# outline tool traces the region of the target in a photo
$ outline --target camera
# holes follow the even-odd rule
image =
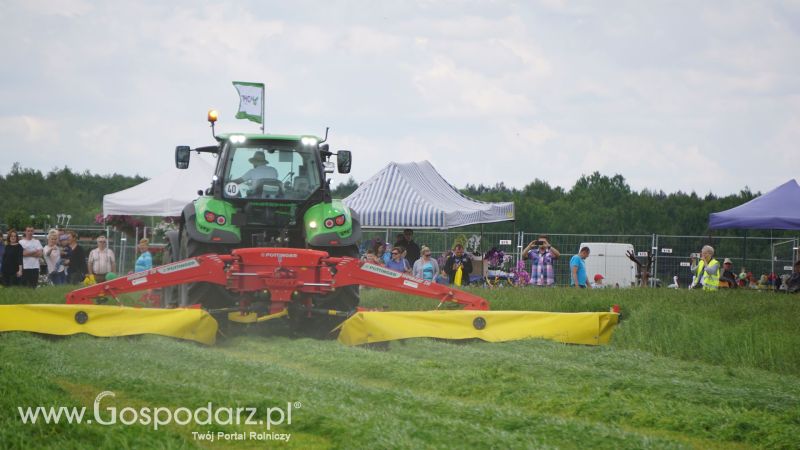
[[[536,240],[535,242],[534,240],[534,245],[539,246],[540,246],[544,244],[544,241],[542,240]]]

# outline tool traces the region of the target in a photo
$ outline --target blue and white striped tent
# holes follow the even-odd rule
[[[428,161],[405,163],[391,163],[364,183],[354,192],[344,200],[345,204],[358,214],[362,228],[385,228],[445,229],[475,224],[489,223],[514,220],[514,206],[513,202],[503,203],[487,203],[474,200],[463,195],[443,178]]]

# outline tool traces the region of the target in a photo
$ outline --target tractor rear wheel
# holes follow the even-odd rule
[[[210,283],[198,282],[162,288],[161,301],[162,308],[186,307],[198,303],[208,309],[230,306],[233,302],[233,296],[221,286]],[[206,244],[196,241],[190,237],[182,225],[174,239],[169,240],[163,251],[162,264],[166,264],[209,253],[229,253],[229,248],[220,245]]]
[[[200,303],[205,309],[213,309],[233,306],[235,301],[234,297],[223,287],[217,284],[202,282],[184,284],[178,287],[180,302],[180,306],[184,307]],[[185,259],[210,253],[223,254],[229,253],[230,249],[223,245],[204,243],[192,239],[182,225],[180,233],[180,248],[178,254],[180,259]]]

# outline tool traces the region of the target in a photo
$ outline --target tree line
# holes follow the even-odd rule
[[[624,234],[707,235],[709,214],[738,206],[760,195],[746,187],[736,194],[718,196],[711,193],[699,195],[695,192],[682,192],[668,193],[646,189],[639,191],[633,190],[622,175],[607,176],[596,172],[580,177],[570,189],[550,185],[547,181],[536,179],[520,189],[506,186],[502,181],[493,186],[468,184],[459,190],[465,195],[474,199],[487,202],[515,202],[516,229],[534,232],[589,234]],[[352,177],[345,182],[338,185],[334,191],[334,197],[341,198],[351,194],[359,185]],[[740,235],[740,230],[714,231],[715,235]],[[761,235],[765,232],[752,232],[748,235]]]
[[[745,187],[739,193],[722,196],[682,192],[670,193],[648,190],[634,191],[621,175],[608,176],[595,172],[580,177],[570,189],[550,185],[547,181],[536,179],[522,188],[508,187],[502,181],[492,186],[468,184],[460,190],[464,194],[477,200],[489,202],[515,202],[516,229],[534,232],[589,234],[652,234],[699,235],[708,234],[708,214],[740,205],[760,195]],[[56,223],[56,214],[71,214],[71,224],[88,224],[94,222],[95,215],[101,212],[103,195],[125,189],[148,180],[142,176],[98,175],[86,171],[79,173],[66,167],[53,169],[46,173],[14,163],[9,173],[0,177],[0,223],[16,227],[29,223],[33,214],[37,226]],[[357,189],[358,183],[351,177],[333,188],[334,198],[344,198]],[[498,224],[500,228],[513,226]],[[738,233],[734,231],[714,234]]]
[[[717,196],[711,193],[701,196],[696,193],[654,191],[646,189],[637,192],[630,187],[622,175],[608,176],[596,172],[580,177],[571,189],[567,190],[557,186],[553,187],[545,181],[536,179],[521,189],[508,188],[500,182],[493,187],[469,185],[462,191],[465,195],[484,201],[514,201],[518,228],[528,230],[555,230],[559,233],[632,234],[702,235],[708,233],[708,219],[710,213],[729,209],[751,200],[761,194],[752,192],[746,187],[736,194]]]
[[[14,163],[8,174],[0,177],[0,222],[7,228],[12,227],[18,229],[30,224],[40,228],[57,223],[57,214],[71,214],[70,224],[94,224],[95,216],[102,211],[102,199],[104,195],[128,188],[148,180],[138,175],[133,177],[116,174],[108,175],[91,174],[88,170],[82,173],[75,172],[67,167],[53,169],[46,173],[34,169],[24,168],[18,163]]]

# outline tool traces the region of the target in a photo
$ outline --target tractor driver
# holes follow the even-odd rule
[[[236,183],[249,182],[262,179],[278,179],[278,171],[273,167],[268,165],[268,161],[266,159],[263,151],[259,150],[248,160],[253,166],[253,168],[249,170],[239,178],[232,181]]]
[[[276,180],[278,177],[278,172],[274,167],[269,166],[264,153],[262,150],[258,150],[254,154],[248,161],[253,164],[253,168],[244,173],[242,176],[231,181],[238,184],[244,182],[252,187],[257,180],[271,179]]]

